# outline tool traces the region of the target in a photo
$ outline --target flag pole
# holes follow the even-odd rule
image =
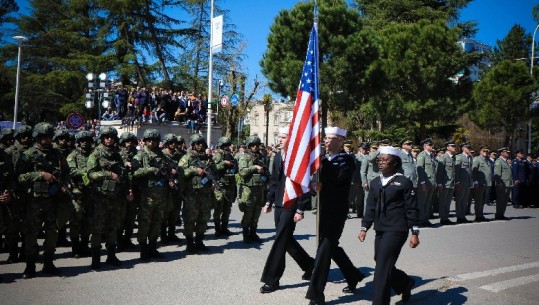
[[[211,1],[210,34],[209,60],[208,83],[208,98],[207,121],[207,144],[211,149],[211,139],[212,117],[212,95],[213,73],[213,28],[214,6],[214,0]]]
[[[320,198],[319,193],[315,197],[315,205],[317,209],[316,218],[316,233],[317,249],[318,249],[320,242],[319,238],[320,234],[320,230],[319,226],[320,222],[320,216],[321,212],[320,207]],[[318,20],[319,22],[318,13],[318,7],[317,0],[314,0],[314,10],[313,25],[317,34],[318,38]],[[317,38],[317,42],[314,47],[316,48],[315,53],[316,57],[315,58],[315,66],[317,70],[319,67],[318,41]],[[315,92],[320,92],[318,91],[319,81],[319,73],[316,73],[316,79],[314,84],[315,88]],[[315,182],[319,182],[319,177],[320,169],[318,169],[314,175]],[[319,123],[321,127],[320,129],[321,133],[323,131],[322,120],[320,120]],[[319,100],[319,112],[322,113],[322,106]],[[320,132],[318,135],[320,141]]]

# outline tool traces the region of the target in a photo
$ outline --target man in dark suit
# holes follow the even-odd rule
[[[285,208],[283,202],[286,178],[283,170],[284,158],[283,159],[284,148],[288,139],[288,128],[279,128],[278,134],[279,144],[281,151],[276,154],[274,158],[270,179],[268,197],[268,201],[263,209],[263,213],[269,213],[274,205],[274,215],[276,230],[276,236],[265,265],[262,275],[261,280],[264,284],[260,289],[260,293],[270,293],[279,288],[279,281],[285,270],[285,254],[288,252],[304,272],[302,279],[309,280],[311,276],[314,260],[301,246],[293,236],[296,224],[303,219],[305,210],[311,199],[311,194],[307,193],[295,199],[290,205]]]
[[[318,211],[320,219],[318,224],[319,232],[318,240],[319,244],[310,284],[306,296],[310,301],[309,305],[325,304],[324,290],[327,281],[332,258],[342,271],[348,285],[342,291],[346,293],[353,293],[358,283],[365,277],[353,264],[342,248],[338,245],[348,214],[348,202],[350,185],[355,168],[354,157],[345,153],[342,149],[346,135],[346,130],[336,127],[326,127],[325,132],[325,145],[327,154],[322,159],[322,165],[319,173],[320,181],[312,183],[312,187],[320,194]]]
[[[527,206],[526,198],[525,193],[526,186],[528,182],[529,172],[529,167],[525,158],[524,150],[516,150],[516,158],[513,160],[511,168],[512,168],[512,175],[514,183],[512,191],[512,202],[514,208],[522,208]]]

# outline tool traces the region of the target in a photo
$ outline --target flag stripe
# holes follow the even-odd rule
[[[295,198],[309,191],[309,185],[311,176],[320,166],[320,157],[321,153],[320,140],[319,112],[320,102],[318,98],[318,50],[317,27],[315,22],[311,31],[306,58],[299,85],[291,123],[289,127],[289,136],[288,143],[285,148],[285,152],[284,173],[286,174],[285,189],[283,201],[286,209],[292,203]]]

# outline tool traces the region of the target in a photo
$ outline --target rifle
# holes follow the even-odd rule
[[[74,199],[74,195],[69,186],[69,183],[65,181],[62,177],[60,170],[55,168],[51,163],[46,160],[45,155],[39,155],[34,164],[34,171],[43,171],[51,174],[56,182],[50,185],[49,190],[49,194],[53,195],[57,193],[60,188],[63,193],[67,195],[71,200]]]
[[[113,172],[119,176],[120,178],[121,183],[125,180],[126,172],[124,166],[119,163],[115,161],[110,161],[102,159],[101,160],[101,166],[106,170]]]
[[[151,167],[155,167],[159,169],[158,174],[159,179],[160,177],[160,182],[159,182],[161,187],[166,184],[170,185],[173,184],[173,189],[177,191],[179,190],[178,183],[178,179],[171,173],[172,169],[176,169],[178,171],[177,167],[170,162],[166,159],[159,159],[154,158],[149,161],[149,164]]]
[[[269,168],[267,167],[265,158],[260,154],[259,153],[253,161],[253,164],[259,166],[263,167],[264,171],[264,173],[260,174],[260,181],[263,182],[267,182],[269,179]]]
[[[239,171],[238,167],[238,163],[237,161],[231,153],[228,152],[223,154],[223,160],[231,162],[233,165],[232,167],[227,169],[226,172],[227,175],[235,175]]]
[[[218,176],[215,173],[210,165],[211,160],[210,158],[207,162],[197,161],[196,166],[204,170],[205,176],[202,180],[201,183],[204,185],[209,182],[211,181],[213,185],[216,189],[221,189],[221,185],[219,182]]]

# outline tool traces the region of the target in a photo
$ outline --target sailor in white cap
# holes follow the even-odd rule
[[[410,247],[415,249],[419,244],[419,220],[415,194],[412,182],[399,172],[402,165],[400,150],[388,146],[384,146],[379,149],[380,154],[376,160],[381,174],[371,182],[365,214],[362,220],[362,226],[358,237],[360,241],[364,241],[368,231],[374,222],[375,238],[375,259],[376,263],[374,275],[374,290],[373,305],[390,304],[391,288],[398,294],[402,294],[402,302],[407,302],[411,295],[411,290],[415,282],[406,273],[394,267],[403,246],[407,239],[409,230],[411,230]]]
[[[279,288],[279,281],[283,274],[285,269],[285,255],[288,252],[304,272],[302,278],[306,280],[310,279],[314,264],[314,260],[301,246],[293,236],[296,224],[303,219],[304,211],[307,204],[310,204],[311,197],[311,193],[306,193],[295,199],[293,203],[288,207],[284,208],[283,202],[286,178],[283,169],[284,160],[283,156],[285,147],[287,143],[289,130],[288,128],[278,128],[278,138],[280,150],[275,156],[273,161],[271,174],[269,181],[268,201],[262,211],[268,214],[274,205],[274,215],[276,230],[276,234],[275,239],[265,264],[261,279],[264,284],[260,289],[260,293],[270,293]]]
[[[339,246],[339,242],[349,210],[349,194],[352,177],[355,169],[355,163],[354,156],[344,153],[343,146],[347,131],[338,127],[326,127],[325,132],[325,145],[327,154],[322,159],[322,164],[319,175],[320,182],[312,182],[312,188],[319,193],[319,206],[318,211],[320,219],[318,224],[319,230],[319,246],[315,260],[313,272],[307,293],[306,298],[310,300],[310,305],[325,304],[324,292],[332,258],[341,270],[348,285],[343,289],[343,293],[353,293],[364,276],[353,264],[343,249]]]

